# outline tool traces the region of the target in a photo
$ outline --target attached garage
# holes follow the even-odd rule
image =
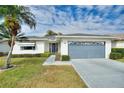
[[[98,41],[94,42],[96,41],[91,42],[93,41],[89,42],[91,41],[86,42],[82,41],[69,41],[68,44],[68,50],[69,56],[73,59],[88,58],[105,58],[105,42],[103,42],[99,41],[98,43]]]

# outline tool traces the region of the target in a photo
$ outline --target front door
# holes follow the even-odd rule
[[[55,53],[58,52],[58,43],[50,43],[49,46],[49,50],[51,53]]]

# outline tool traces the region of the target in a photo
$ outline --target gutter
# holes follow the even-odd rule
[[[107,36],[55,36],[58,38],[94,38],[107,39],[117,39],[117,37],[109,36],[111,37]]]

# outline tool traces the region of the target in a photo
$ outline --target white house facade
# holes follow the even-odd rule
[[[59,35],[55,36],[39,37],[28,37],[28,39],[24,40],[16,41],[15,46],[14,44],[13,54],[38,54],[48,52],[55,53],[57,52],[61,54],[62,55],[69,55],[72,59],[89,58],[109,58],[109,56],[111,52],[111,48],[124,48],[124,40],[115,36],[105,35],[99,35],[81,34],[70,34],[66,35]]]
[[[120,46],[119,43],[118,43],[114,45],[117,41],[113,41],[117,38],[116,37],[104,35],[97,35],[75,34],[71,34],[67,35],[60,35],[56,36],[42,37],[33,37],[35,38],[29,37],[28,40],[22,41],[17,41],[15,45],[13,50],[13,54],[37,54],[46,52],[50,52],[53,53],[58,52],[62,55],[69,55],[70,57],[75,59],[80,58],[109,58],[109,55],[111,51],[112,46],[113,47],[123,47],[122,44]]]

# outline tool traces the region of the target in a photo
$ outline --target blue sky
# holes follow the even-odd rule
[[[45,34],[47,30],[52,30],[56,32],[69,33],[80,33],[99,34],[111,34],[120,33],[124,33],[124,6],[115,6],[117,5],[109,6],[101,6],[103,5],[97,6],[84,6],[69,5],[63,6],[59,5],[55,6],[46,6],[43,5],[39,6],[29,6],[31,10],[31,11],[36,17],[37,25],[35,30],[32,30],[30,29],[25,25],[22,26],[22,31],[26,31],[26,34],[29,35],[36,35],[41,36]]]

